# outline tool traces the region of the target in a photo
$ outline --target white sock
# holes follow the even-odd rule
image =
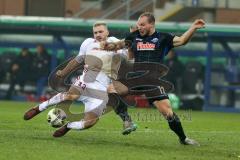
[[[69,128],[79,130],[84,129],[84,122],[86,121],[80,120],[82,121],[70,122],[68,123],[67,128]]]
[[[64,93],[58,93],[58,94],[54,96],[48,100],[44,102],[42,102],[39,106],[39,110],[42,111],[46,109],[50,106],[55,105],[63,101],[64,101]]]

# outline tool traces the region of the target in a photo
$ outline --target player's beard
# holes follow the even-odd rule
[[[96,37],[97,41],[100,42],[104,40],[100,37]]]
[[[153,34],[151,34],[151,29],[150,29],[146,30],[145,34],[146,32],[145,36],[149,36]]]
[[[142,30],[144,31],[140,31],[140,35],[143,36],[148,36],[150,34],[150,30]]]

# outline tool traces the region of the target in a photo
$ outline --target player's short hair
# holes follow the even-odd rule
[[[144,16],[148,18],[148,22],[151,23],[155,24],[155,18],[153,14],[154,13],[149,12],[145,12],[143,13],[138,17],[141,18],[139,17],[144,17]]]
[[[106,26],[104,27],[108,28],[106,23],[103,21],[98,21],[93,24],[93,28],[99,26]]]

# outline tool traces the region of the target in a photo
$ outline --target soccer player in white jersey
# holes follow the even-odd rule
[[[75,100],[79,100],[83,102],[85,106],[84,117],[82,120],[68,123],[59,129],[54,132],[53,137],[60,137],[64,135],[71,129],[83,130],[91,127],[96,123],[106,107],[108,100],[107,89],[111,82],[111,79],[116,79],[119,66],[121,62],[118,55],[124,51],[112,52],[100,50],[100,42],[104,41],[111,42],[115,42],[120,41],[114,37],[108,37],[109,33],[106,24],[103,22],[99,22],[94,24],[93,29],[94,38],[89,38],[84,41],[81,46],[78,56],[69,62],[66,67],[62,70],[57,71],[56,75],[60,77],[64,77],[82,63],[85,63],[85,69],[83,74],[77,78],[77,80],[73,83],[68,91],[63,93],[59,93],[48,100],[32,108],[25,113],[24,118],[25,120],[29,120],[48,108],[61,102],[69,100],[73,101]],[[114,61],[116,65],[112,65],[112,61]]]

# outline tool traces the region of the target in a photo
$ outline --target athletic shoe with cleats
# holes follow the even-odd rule
[[[127,135],[131,133],[131,132],[136,130],[137,129],[137,125],[133,122],[129,121],[125,121],[123,125],[123,129],[122,133],[123,135]]]
[[[55,137],[55,138],[64,136],[67,132],[71,130],[70,128],[67,128],[68,123],[66,124],[54,132],[53,137]]]
[[[39,106],[35,106],[37,107],[34,107],[28,110],[24,115],[24,120],[30,120],[31,119],[40,113],[42,111],[39,110]]]
[[[188,138],[184,138],[186,139],[182,141],[181,139],[180,142],[180,143],[184,145],[189,145],[200,146],[200,144],[196,141],[192,139]]]

